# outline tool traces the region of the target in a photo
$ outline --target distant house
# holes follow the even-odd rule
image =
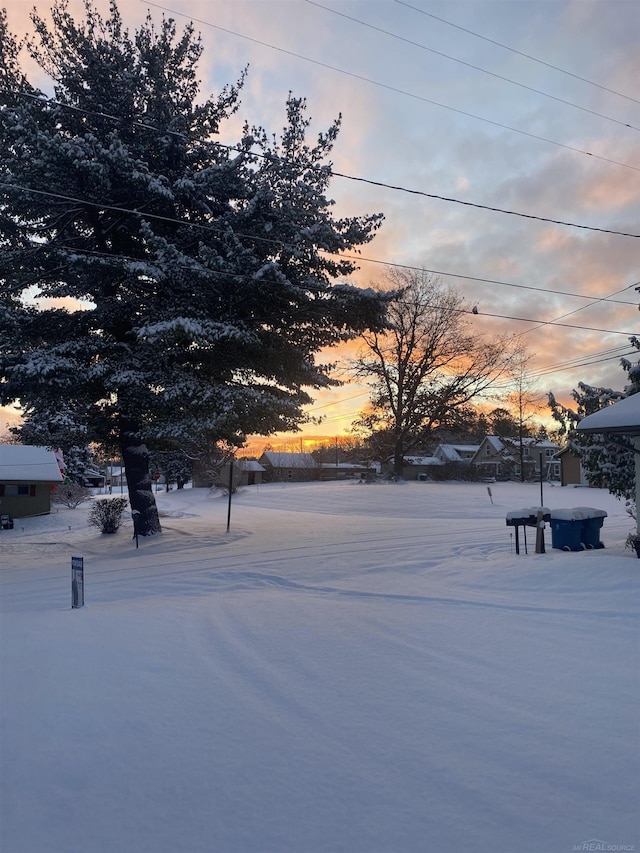
[[[579,456],[571,450],[569,446],[566,446],[556,454],[555,459],[560,465],[560,481],[562,486],[575,485],[587,486],[588,482]]]
[[[319,479],[321,470],[319,465],[310,453],[300,453],[273,451],[265,451],[258,460],[265,470],[264,479],[270,482],[298,482]]]
[[[237,459],[233,463],[233,487],[258,484],[262,482],[265,469],[257,460]],[[206,470],[196,463],[193,471],[192,482],[193,488],[210,488],[214,485],[228,487],[230,470],[229,464],[224,464],[216,471],[208,469]]]
[[[443,464],[440,460],[432,456],[404,456],[403,459],[402,479],[409,481],[424,480],[429,479],[434,467],[438,467]],[[389,477],[393,476],[394,468],[393,458],[391,456],[385,465],[384,472]]]
[[[477,445],[439,444],[432,455],[443,463],[457,462],[470,463],[480,446]]]
[[[233,487],[236,488],[240,486],[255,485],[262,483],[265,468],[258,461],[245,459],[234,460],[233,467]],[[224,486],[228,486],[230,471],[230,466],[227,464],[222,467],[219,472],[219,480]]]
[[[503,480],[521,476],[520,442],[518,438],[509,438],[486,435],[471,460],[481,474]],[[560,464],[555,458],[559,448],[549,440],[527,437],[522,439],[523,449],[524,477],[528,478],[540,476],[540,461],[542,456],[542,466],[543,476],[547,479],[560,479]]]
[[[54,452],[40,446],[0,445],[0,514],[18,518],[47,514],[51,511],[50,495],[52,488],[62,482],[63,478],[58,460]]]
[[[241,472],[241,485],[256,485],[261,483],[266,469],[256,460],[241,460],[238,461]]]
[[[378,473],[379,463],[370,465],[365,463],[344,462],[342,463],[319,463],[320,471],[320,479],[325,480],[358,479],[365,478],[374,479]]]

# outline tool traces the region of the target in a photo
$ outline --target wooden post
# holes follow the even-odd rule
[[[543,512],[540,508],[537,513],[536,534],[536,546],[535,553],[545,553],[544,530]]]

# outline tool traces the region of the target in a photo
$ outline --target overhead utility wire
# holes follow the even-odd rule
[[[425,45],[337,10],[324,5],[314,0],[304,0],[308,4],[324,10],[333,14],[410,45],[460,64],[464,66],[483,73],[531,92],[553,100],[557,102],[633,130],[640,131],[638,127],[626,122],[601,113],[557,96],[499,74]]]
[[[635,350],[630,352],[605,358],[599,358],[591,360],[574,360],[565,364],[558,364],[553,370],[544,368],[531,373],[531,379],[540,378],[546,375],[561,371],[566,372],[601,363],[618,358],[622,358],[628,355],[636,355],[637,351]],[[313,407],[306,412],[312,414],[321,409],[330,408],[352,400],[369,394],[369,391],[365,391],[358,394],[336,400],[332,402]],[[343,419],[360,413],[356,410],[324,419],[323,422]],[[493,387],[494,390],[510,387],[509,383],[503,383]],[[627,349],[623,346],[618,349]]]
[[[483,283],[529,290],[550,294],[590,300],[592,297],[581,294],[532,286],[462,274],[427,268],[419,266],[390,262],[359,255],[342,254],[337,256],[351,260],[413,271],[426,272],[431,274]],[[627,305],[636,305],[636,303],[623,300],[614,300],[609,297],[603,297],[602,300],[616,304]],[[614,292],[621,293],[636,286],[637,282]]]
[[[606,301],[611,297],[635,287],[640,284],[640,282],[636,282],[634,283],[614,292],[607,297],[602,297],[594,300],[587,305],[585,305],[559,316],[553,319],[553,323],[593,306],[601,302]],[[520,337],[530,333],[545,325],[545,322],[541,322],[540,325],[519,334],[513,337]]]
[[[613,360],[621,359],[638,353],[632,349],[631,351],[621,353],[618,355],[614,355],[603,358],[586,359],[579,363],[545,369],[541,368],[531,374],[533,378],[540,378],[547,375],[551,375],[561,371],[570,370],[602,363]]]
[[[484,210],[552,224],[626,237],[640,238],[640,234],[637,234],[575,223],[520,212],[425,192],[421,190],[413,189],[338,172],[331,169],[331,175],[343,179],[410,194]],[[45,103],[50,104],[79,113],[122,123],[124,119],[109,114],[68,105],[48,98]],[[129,123],[142,129],[160,134],[171,135],[189,141],[184,134],[169,130],[163,130],[151,125],[136,121]],[[292,162],[278,156],[257,152],[249,152],[251,156],[287,165]],[[217,147],[238,153],[246,153],[235,145],[227,144],[218,141],[206,143],[212,147]],[[33,94],[13,91],[9,94],[41,102],[43,99]],[[312,167],[312,171],[320,171],[322,167]]]
[[[332,175],[353,181],[424,197],[458,204],[492,212],[496,212],[528,219],[587,230],[613,234],[620,236],[635,237],[640,237],[640,234],[636,234],[614,230],[578,224],[511,210],[462,200],[429,193],[423,191],[385,183],[361,177],[352,176],[332,170]]]
[[[562,68],[504,44],[498,41],[480,34],[436,15],[428,12],[402,0],[395,0],[397,3],[438,21],[502,48],[566,75],[579,80],[607,92],[636,103],[640,103],[637,99],[612,89]]]
[[[472,119],[484,122],[496,127],[523,135],[555,146],[618,166],[640,172],[640,167],[614,160],[577,147],[566,144],[471,113],[404,90],[343,69],[252,37],[186,14],[165,6],[145,0],[139,0],[149,6],[154,7],[171,14],[179,15],[197,23],[214,28],[218,30],[318,66],[405,96],[445,109]]]
[[[614,330],[583,326],[560,323],[555,321],[545,321],[533,320],[529,318],[507,315],[498,314],[484,311],[479,311],[476,306],[475,310],[467,308],[451,308],[446,306],[436,305],[431,305],[431,309],[447,311],[451,313],[464,314],[475,316],[487,317],[539,324],[539,326],[550,325],[576,330],[585,331],[599,332],[607,334],[619,334],[629,338],[635,335],[627,331]],[[397,303],[415,307],[418,303],[400,299]],[[518,337],[518,335],[513,335],[512,339]]]
[[[320,249],[323,253],[348,260],[363,261],[397,268],[427,272],[432,274],[485,283],[531,290],[544,293],[591,300],[590,296],[564,291],[558,291],[479,277],[378,260],[359,255],[341,254]],[[128,209],[80,199],[56,193],[21,186],[0,181],[0,187],[15,189],[45,196],[129,214],[202,229],[220,234],[221,229],[213,225],[209,225],[158,215],[135,209]],[[71,251],[103,256],[109,259],[140,260],[122,255],[116,255],[61,245],[54,247]],[[622,300],[613,300],[611,297],[637,286],[640,282],[635,282],[616,291],[608,297],[597,298],[592,304],[602,301],[625,305],[635,305],[635,303]],[[239,233],[237,236],[276,246],[287,246],[282,241]],[[41,246],[35,246],[34,251],[38,250]],[[222,272],[209,269],[208,272]]]
[[[469,309],[447,309],[455,313],[466,314],[474,316],[478,315],[487,317],[533,323],[541,325],[553,325],[580,331],[594,331],[609,334],[619,334],[628,337],[632,337],[633,333],[622,331],[559,323],[552,321],[541,321],[528,318],[497,314]],[[191,223],[151,214],[146,214],[150,218],[173,222],[184,225],[193,225],[208,230],[215,230],[196,223]],[[82,203],[97,207],[128,213],[136,213],[144,218],[144,213],[83,201]],[[39,190],[31,190],[35,193],[73,201],[82,201],[64,196]],[[204,269],[204,271],[214,275],[227,275],[222,271]],[[444,308],[444,306],[433,305],[434,309]],[[115,260],[118,256],[106,255]],[[0,182],[0,186],[7,186],[7,185]],[[277,241],[264,241],[272,243]],[[77,249],[76,251],[82,251],[82,249]]]
[[[540,370],[555,369],[565,367],[576,362],[581,362],[586,358],[608,358],[609,356],[616,357],[623,355],[621,351],[628,348],[628,344],[622,344],[607,349],[591,353],[588,355],[578,356],[561,362],[548,365],[544,365],[538,369]]]
[[[462,276],[455,273],[428,270],[418,267],[380,261],[373,261],[391,267],[432,273],[449,277],[462,278],[469,280],[531,290],[547,294],[558,295],[590,300],[589,296],[562,291],[541,288],[513,283],[468,276]],[[55,249],[102,258],[111,261],[127,261],[138,263],[141,259],[121,254],[114,254],[61,244],[57,244]],[[201,272],[242,280],[247,277],[243,274],[237,274],[226,271],[204,268]],[[603,297],[595,301],[621,305],[634,305],[637,303],[620,300],[616,300],[609,297]],[[371,261],[370,259],[346,255],[336,255],[336,253],[326,253],[348,259]],[[22,284],[8,292],[18,293],[26,288]],[[178,264],[177,268],[193,271],[193,266]],[[623,292],[636,285],[632,284],[616,292],[612,295]],[[47,275],[50,275],[64,269],[61,265]],[[34,279],[30,284],[37,285],[39,279]],[[271,241],[276,245],[281,245],[276,241]],[[36,246],[35,251],[39,251]]]

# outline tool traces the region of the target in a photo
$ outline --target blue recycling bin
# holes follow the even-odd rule
[[[606,511],[588,507],[575,508],[584,514],[583,523],[583,532],[582,541],[587,549],[605,548],[600,538],[604,520],[607,515]]]
[[[583,526],[582,519],[578,518],[564,517],[555,517],[552,511],[550,522],[552,534],[552,548],[568,551],[575,551],[584,550],[586,546],[582,543],[582,537]],[[569,513],[571,510],[565,510],[564,513]]]
[[[607,513],[605,511],[587,507],[577,507],[570,509],[552,510],[550,522],[552,533],[552,547],[555,549],[575,551],[604,547],[600,540],[600,531]]]

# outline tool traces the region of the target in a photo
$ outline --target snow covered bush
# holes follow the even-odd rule
[[[61,504],[72,509],[77,508],[80,504],[90,500],[92,497],[92,493],[90,489],[74,481],[69,483],[63,483],[53,489],[51,496],[52,503]]]
[[[122,497],[96,501],[89,513],[88,519],[91,524],[99,528],[103,534],[115,534],[118,530],[122,521],[122,516],[128,504],[127,498]]]

